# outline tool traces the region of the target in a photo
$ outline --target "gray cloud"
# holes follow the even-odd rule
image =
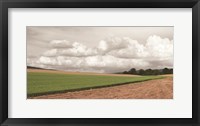
[[[152,35],[148,36],[145,40],[140,41],[126,36],[111,36],[98,40],[94,40],[93,45],[90,45],[91,42],[86,42],[64,39],[53,39],[44,42],[44,39],[42,39],[40,44],[36,44],[37,48],[42,47],[39,45],[46,45],[45,49],[41,49],[40,51],[35,54],[33,49],[37,49],[32,45],[32,41],[37,39],[31,39],[31,37],[35,38],[38,34],[46,30],[43,27],[41,31],[36,28],[38,30],[32,30],[35,28],[31,26],[31,30],[30,34],[27,34],[29,38],[27,42],[28,46],[27,51],[28,51],[27,62],[28,65],[33,66],[47,68],[52,68],[61,70],[72,71],[82,71],[110,73],[128,70],[133,67],[137,69],[146,69],[151,68],[155,69],[159,68],[168,67],[173,68],[173,41],[172,37],[162,37],[159,35]],[[86,35],[84,41],[87,38],[91,38],[94,36],[90,36]],[[79,37],[77,34],[74,34],[74,38]],[[38,35],[37,42],[41,37],[41,35]],[[92,29],[91,34],[96,30]],[[109,28],[109,33],[114,33],[116,32],[111,32]],[[122,33],[127,32],[127,31],[122,30]],[[102,32],[98,32],[94,34],[101,33]],[[101,28],[100,26],[95,29]],[[138,27],[135,29],[139,29]],[[171,29],[173,30],[173,26]],[[49,32],[52,33],[52,31]],[[47,37],[47,35],[44,36]]]

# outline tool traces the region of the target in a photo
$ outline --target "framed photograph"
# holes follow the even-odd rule
[[[200,120],[199,109],[199,65],[199,33],[200,27],[199,22],[200,4],[198,0],[125,0],[109,1],[99,0],[95,1],[87,0],[7,0],[1,0],[0,6],[1,10],[0,45],[1,49],[0,56],[1,79],[0,88],[0,123],[2,126],[35,125],[141,125],[147,126],[152,125],[171,125],[175,126],[184,125],[193,125],[198,126]]]

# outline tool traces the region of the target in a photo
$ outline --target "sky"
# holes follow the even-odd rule
[[[107,27],[100,27],[66,26],[27,26],[27,65],[30,66],[67,71],[86,72],[111,73],[121,72],[126,71],[132,68],[141,69],[152,69],[173,68],[173,33],[174,27]]]

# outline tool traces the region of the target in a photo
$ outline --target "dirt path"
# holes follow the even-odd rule
[[[35,97],[33,98],[40,99],[172,99],[173,97],[173,78],[171,77],[167,77],[163,79],[153,80],[142,82],[129,84],[117,86],[110,87],[104,88],[95,89],[79,91],[74,92],[60,93],[56,94],[46,95]]]

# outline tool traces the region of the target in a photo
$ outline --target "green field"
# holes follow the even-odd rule
[[[108,76],[98,75],[70,74],[56,73],[52,73],[32,72],[28,72],[27,75],[27,90],[28,96],[35,96],[45,94],[55,93],[69,91],[77,90],[94,88],[99,87],[103,87],[115,85],[124,84],[133,82],[137,82],[155,79],[164,78],[161,76],[132,76],[134,77],[128,76]]]

